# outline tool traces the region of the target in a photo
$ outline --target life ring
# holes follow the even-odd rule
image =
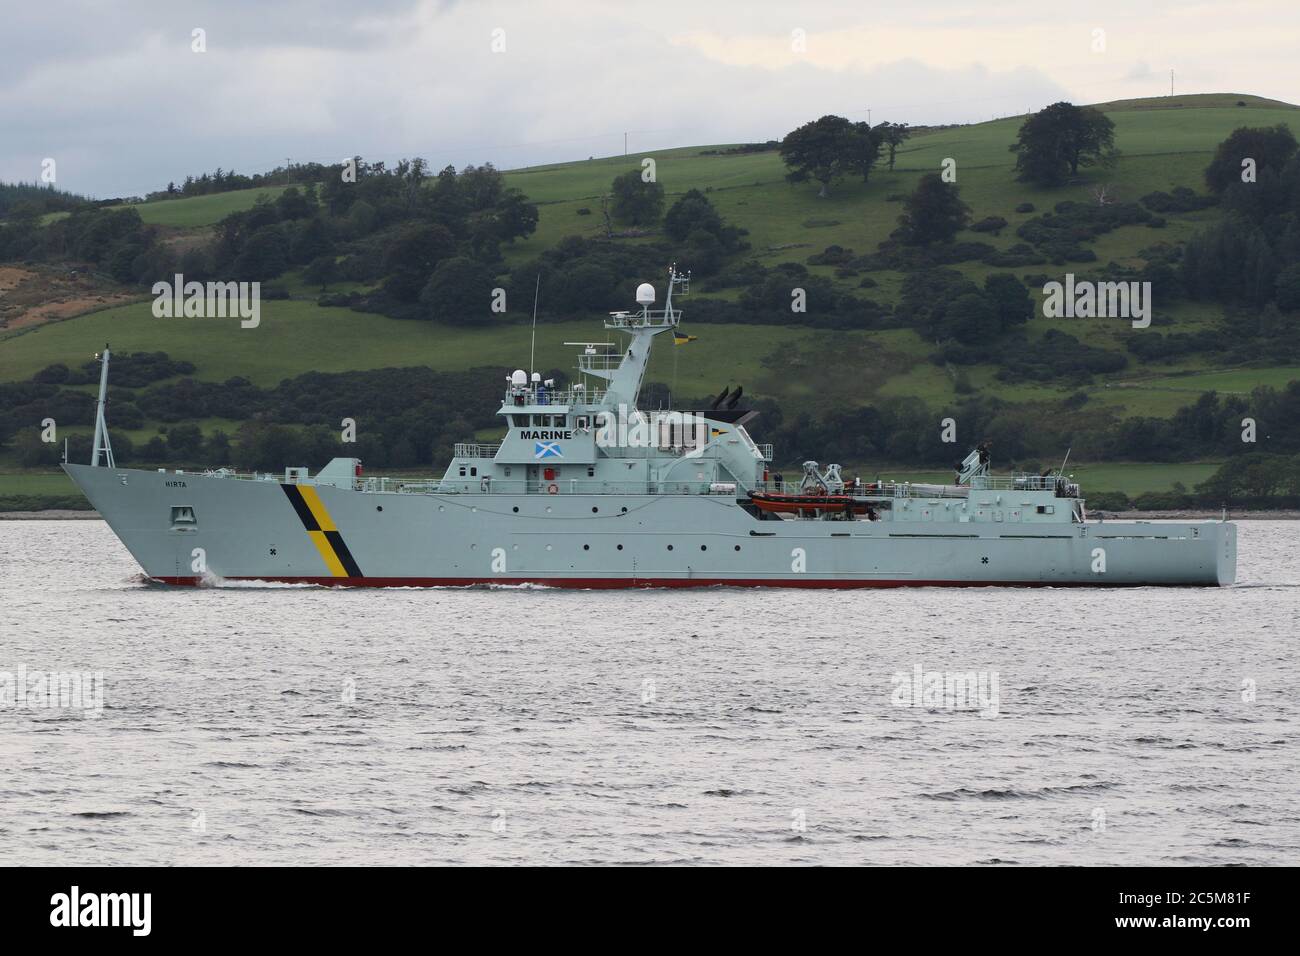
[[[554,483],[550,483],[547,488],[547,494],[554,495],[558,493],[558,485]]]

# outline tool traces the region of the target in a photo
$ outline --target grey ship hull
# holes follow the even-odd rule
[[[762,521],[727,495],[375,493],[323,485],[302,487],[271,481],[66,464],[65,469],[151,578],[171,584],[200,584],[215,578],[303,582],[337,586],[454,586],[527,583],[584,588],[675,586],[887,587],[908,586],[1216,586],[1234,583],[1237,533],[1233,523],[1064,522],[1057,524],[927,524],[897,521]],[[1098,549],[1104,549],[1104,570],[1097,570]]]

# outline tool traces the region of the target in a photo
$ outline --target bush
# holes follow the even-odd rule
[[[1146,207],[1156,213],[1180,213],[1193,212],[1218,204],[1218,197],[1207,195],[1197,195],[1189,188],[1180,186],[1173,189],[1172,192],[1156,191],[1143,196],[1140,201]]]
[[[1089,494],[1084,490],[1086,497],[1086,505],[1090,511],[1106,510],[1111,511],[1124,511],[1130,509],[1130,500],[1126,494],[1118,491],[1100,492]]]

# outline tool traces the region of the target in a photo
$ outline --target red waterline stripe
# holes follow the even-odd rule
[[[329,587],[389,588],[396,587],[465,587],[485,585],[517,585],[528,584],[567,589],[594,589],[736,587],[742,588],[763,587],[835,589],[922,587],[1073,587],[1098,588],[1164,586],[1169,587],[1213,587],[1213,584],[1174,584],[1160,585],[1148,582],[1100,583],[1074,582],[899,580],[771,579],[683,578],[632,579],[628,578],[453,578],[367,577],[228,577],[223,580],[311,584]],[[204,582],[198,577],[152,577],[154,581],[177,586],[198,586]]]

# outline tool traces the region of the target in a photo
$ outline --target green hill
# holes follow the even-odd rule
[[[790,186],[776,151],[737,152],[729,145],[690,147],[507,171],[506,180],[539,206],[539,226],[530,237],[503,248],[507,267],[524,264],[567,236],[603,237],[601,201],[613,178],[652,157],[669,201],[691,189],[703,190],[725,220],[748,231],[749,256],[768,266],[790,261],[802,263],[831,244],[868,254],[896,228],[902,197],[948,157],[957,163],[957,184],[975,219],[999,215],[1009,222],[1000,235],[962,233],[1006,250],[1018,243],[1015,227],[1065,200],[1092,201],[1094,187],[1106,183],[1111,198],[1130,203],[1153,191],[1188,186],[1202,193],[1202,173],[1216,146],[1236,127],[1297,123],[1297,106],[1247,95],[1209,94],[1099,104],[1114,122],[1119,159],[1112,169],[1087,169],[1078,184],[1047,190],[1015,182],[1010,147],[1024,117],[918,132],[900,148],[894,172],[877,167],[868,183],[838,182],[824,200],[808,185]],[[154,319],[147,300],[61,321],[0,332],[0,382],[23,380],[52,363],[77,364],[108,340],[118,350],[162,351],[196,365],[195,378],[218,382],[237,375],[266,386],[306,372],[426,365],[439,369],[525,364],[529,337],[526,325],[477,329],[399,320],[315,304],[318,293],[292,274],[281,282],[293,298],[263,302],[261,328],[243,331],[233,319]],[[700,339],[689,347],[660,349],[649,374],[652,380],[675,385],[682,394],[711,394],[728,382],[744,382],[748,394],[798,406],[817,395],[833,394],[854,405],[886,398],[910,398],[934,405],[959,398],[957,376],[926,358],[934,348],[911,329],[831,332],[800,326],[700,323],[689,330]],[[1246,395],[1257,384],[1280,385],[1300,376],[1300,367],[1223,368],[1210,355],[1201,354],[1151,365],[1130,354],[1128,366],[1081,386],[999,382],[995,365],[972,366],[967,377],[976,392],[1019,403],[1049,403],[1083,391],[1093,407],[1111,408],[1118,416],[1168,416],[1207,389]],[[176,237],[206,237],[216,221],[280,191],[279,186],[138,204],[144,222],[167,227]],[[1141,265],[1148,246],[1185,241],[1222,213],[1214,208],[1167,215],[1163,229],[1123,226],[1090,242],[1100,264]],[[599,336],[598,314],[585,319],[543,322],[537,331],[539,366],[569,367],[572,353],[560,343]],[[1031,339],[1057,328],[1092,344],[1122,351],[1120,324],[1036,317],[1028,326]],[[1183,332],[1211,328],[1221,321],[1221,307],[1181,300],[1157,312],[1156,327]],[[859,276],[843,277],[830,265],[808,267],[843,288],[890,306],[896,301],[904,274],[896,271],[871,272],[876,288],[858,290]],[[953,267],[979,282],[989,273],[1011,271],[1023,277],[1065,270],[1050,265],[1003,269],[971,261]],[[735,298],[735,290],[710,290],[706,279],[681,303],[689,326],[694,296]],[[1033,213],[1015,212],[1025,202],[1036,206]]]

